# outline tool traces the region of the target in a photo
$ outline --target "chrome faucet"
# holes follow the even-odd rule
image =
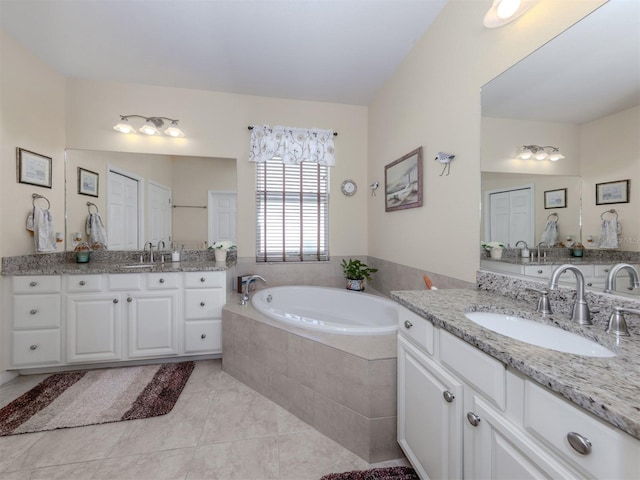
[[[265,284],[268,283],[266,279],[259,275],[252,275],[246,280],[246,284],[241,295],[240,304],[242,305],[246,305],[250,298],[249,293],[249,288],[250,282],[254,279],[258,279],[262,280]]]
[[[630,279],[630,288],[640,288],[640,276],[638,270],[633,266],[629,264],[625,263],[620,263],[613,266],[608,273],[605,282],[605,286],[604,293],[610,293],[616,291],[616,277],[618,273],[622,270],[628,270],[629,275]]]
[[[634,309],[616,306],[609,319],[608,325],[606,329],[606,333],[611,333],[617,336],[630,336],[623,312],[626,312],[631,314],[640,315],[640,309]]]
[[[584,277],[579,268],[569,264],[564,264],[555,269],[552,274],[549,283],[549,290],[558,290],[558,283],[560,275],[566,271],[572,271],[576,278],[577,283],[576,298],[572,311],[571,320],[581,325],[592,325],[589,308],[585,299],[585,282]]]
[[[539,261],[541,253],[540,247],[544,244],[547,247],[549,248],[550,246],[547,242],[541,241],[537,246],[537,257]]]
[[[145,243],[143,251],[143,255],[146,251],[148,245],[149,247],[149,262],[154,264],[153,245],[150,241]]]

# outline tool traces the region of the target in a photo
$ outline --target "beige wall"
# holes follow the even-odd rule
[[[479,265],[480,185],[480,87],[605,2],[598,0],[572,1],[542,0],[517,21],[498,29],[487,29],[482,26],[483,16],[492,4],[491,0],[474,1],[450,0],[432,26],[418,42],[394,74],[379,91],[369,108],[369,158],[368,181],[383,181],[385,165],[422,144],[424,148],[424,206],[420,208],[384,213],[384,195],[369,198],[368,255],[473,282]],[[439,151],[455,154],[450,176],[438,176],[442,167],[433,160]]]

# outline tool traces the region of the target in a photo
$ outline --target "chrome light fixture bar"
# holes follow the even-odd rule
[[[533,159],[541,161],[546,160],[554,161],[554,162],[565,158],[560,152],[558,147],[550,146],[524,145],[518,149],[516,156],[518,159],[525,160]]]
[[[141,133],[152,136],[161,134],[160,130],[165,124],[165,120],[170,123],[163,133],[169,136],[178,138],[185,136],[184,132],[178,127],[178,120],[165,117],[147,117],[139,115],[120,115],[120,121],[112,128],[121,133],[136,133],[135,129],[129,122],[129,118],[140,118],[145,120],[145,123],[138,129]]]

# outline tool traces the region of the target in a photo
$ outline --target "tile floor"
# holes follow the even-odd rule
[[[136,479],[229,479],[238,480],[271,479],[292,480],[319,479],[323,474],[390,465],[408,465],[404,459],[372,465],[323,435],[279,406],[222,371],[220,360],[207,360],[198,362],[174,409],[167,415],[154,418],[28,434],[0,437],[0,476],[3,480],[50,479]],[[19,377],[0,387],[0,408],[26,391],[48,375],[31,375]]]

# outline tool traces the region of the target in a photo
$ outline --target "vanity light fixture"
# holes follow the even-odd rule
[[[518,159],[525,160],[533,159],[541,161],[545,160],[549,160],[554,162],[565,158],[559,151],[559,147],[550,146],[524,145],[518,149],[516,156]]]
[[[129,122],[129,118],[140,118],[145,120],[145,123],[138,129],[141,133],[152,136],[161,134],[160,130],[165,124],[165,120],[170,122],[169,126],[165,129],[163,133],[172,137],[184,137],[185,135],[183,131],[178,127],[178,120],[165,117],[148,117],[137,115],[120,115],[120,121],[112,128],[121,133],[136,133],[135,129]]]
[[[508,24],[526,12],[537,0],[494,0],[492,7],[490,9],[486,14],[483,21],[484,26],[488,28],[496,28]]]

